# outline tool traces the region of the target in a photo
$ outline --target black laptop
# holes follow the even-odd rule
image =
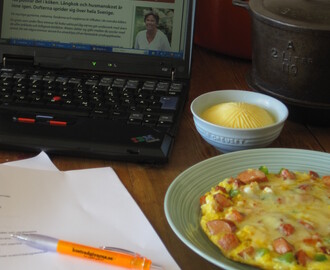
[[[1,20],[0,50],[1,62],[0,85],[0,148],[13,149],[28,151],[44,151],[51,154],[71,155],[137,162],[162,163],[168,160],[188,93],[191,62],[195,1],[187,0],[136,1],[128,0],[72,0],[68,1],[52,0],[1,0],[0,11]]]

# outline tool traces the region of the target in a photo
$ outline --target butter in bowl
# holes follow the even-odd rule
[[[196,128],[204,140],[223,153],[256,148],[262,148],[271,144],[280,134],[288,115],[288,108],[280,101],[267,95],[255,92],[242,90],[219,90],[199,95],[191,104],[191,110]]]

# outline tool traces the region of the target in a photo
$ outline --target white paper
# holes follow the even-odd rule
[[[35,157],[27,159],[20,160],[11,162],[3,163],[3,165],[19,167],[27,168],[31,169],[50,170],[58,170],[56,166],[51,162],[49,158],[45,152],[41,152],[40,154]]]
[[[51,163],[46,154],[42,153],[36,158],[9,164],[0,165],[0,269],[13,270],[57,269],[88,270],[109,269],[109,265],[50,252],[43,252],[20,243],[10,237],[11,233],[23,232],[38,233],[65,240],[95,247],[106,246],[113,246],[133,251],[145,256],[166,269],[179,269],[179,268],[142,212],[111,168],[104,168],[80,170],[61,172]],[[123,268],[110,267],[118,270]]]

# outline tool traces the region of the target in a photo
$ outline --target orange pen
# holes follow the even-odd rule
[[[51,251],[73,256],[96,261],[116,266],[123,267],[130,269],[141,269],[145,270],[154,269],[163,269],[159,266],[152,264],[151,260],[150,260],[135,253],[130,253],[124,252],[119,249],[112,250],[108,249],[95,248],[83,245],[65,241],[61,240],[51,237],[43,235],[35,234],[15,234],[11,236],[32,247],[46,251]]]

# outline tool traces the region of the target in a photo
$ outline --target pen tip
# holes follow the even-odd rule
[[[155,264],[151,264],[150,270],[163,270],[163,268],[159,265]]]
[[[23,235],[17,234],[10,234],[11,237],[17,239],[21,240],[22,238],[23,240]]]
[[[13,233],[12,234],[11,232],[10,237],[17,239],[18,237],[18,235]]]

